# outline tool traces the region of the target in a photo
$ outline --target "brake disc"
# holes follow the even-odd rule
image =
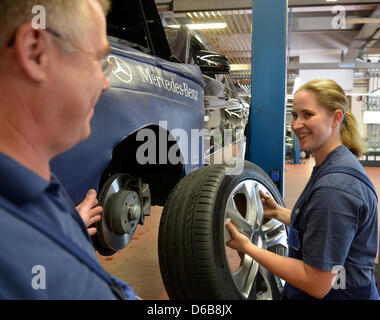
[[[103,208],[102,219],[96,223],[97,232],[93,238],[95,248],[103,255],[111,255],[123,248],[131,241],[138,224],[144,224],[144,215],[149,215],[148,206],[150,207],[150,200],[149,187],[140,183],[131,187],[131,181],[138,181],[138,179],[134,179],[128,175],[124,174],[115,174],[108,179],[99,192],[99,203]],[[146,194],[144,195],[141,190]]]

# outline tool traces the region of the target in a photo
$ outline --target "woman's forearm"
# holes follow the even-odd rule
[[[288,283],[316,298],[323,298],[330,290],[332,286],[334,275],[329,271],[323,271],[312,267],[306,264],[301,260],[282,256],[260,248],[252,244],[245,252],[261,265]]]
[[[291,219],[291,210],[288,209],[280,206],[279,205],[276,211],[276,215],[275,219],[276,219],[288,226],[290,225]]]

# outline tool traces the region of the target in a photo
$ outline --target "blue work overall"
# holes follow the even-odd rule
[[[303,236],[305,228],[300,221],[300,217],[306,209],[306,206],[313,190],[312,187],[316,180],[321,177],[330,173],[344,173],[355,177],[363,182],[376,194],[374,187],[368,178],[363,174],[357,170],[350,167],[335,167],[322,171],[311,179],[295,205],[288,234],[289,257],[303,260]],[[329,300],[352,300],[356,299],[361,300],[379,300],[379,296],[374,277],[372,277],[372,281],[368,286],[362,287],[347,287],[344,289],[339,288],[335,290],[334,286],[327,295],[322,299]],[[293,300],[309,300],[316,299],[302,291],[287,283],[285,286],[285,291],[286,299]]]

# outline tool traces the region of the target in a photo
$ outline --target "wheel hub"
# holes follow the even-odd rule
[[[109,200],[105,209],[105,218],[110,230],[117,235],[130,234],[134,230],[138,223],[140,219],[141,213],[141,201],[138,194],[134,191],[124,189],[120,189],[118,192],[111,196]]]
[[[125,174],[117,174],[110,177],[99,192],[99,203],[104,209],[101,221],[96,224],[98,231],[95,235],[94,244],[99,253],[103,255],[110,255],[123,248],[131,241],[138,224],[144,224],[144,217],[150,215],[150,193],[148,184],[142,184],[140,179],[135,179]]]

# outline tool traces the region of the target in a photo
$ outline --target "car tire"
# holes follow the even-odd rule
[[[241,172],[234,174],[228,164],[212,165],[196,170],[182,179],[174,188],[167,199],[161,218],[159,230],[158,249],[160,269],[164,284],[170,299],[186,300],[191,299],[269,299],[279,299],[283,286],[283,281],[245,255],[226,247],[225,243],[230,235],[225,227],[226,220],[230,219],[243,230],[253,226],[251,234],[246,230],[254,243],[273,252],[283,255],[287,255],[286,227],[277,220],[263,218],[263,211],[260,198],[257,198],[259,189],[271,195],[280,205],[284,205],[281,196],[276,187],[265,172],[249,161],[242,161],[234,167],[241,167]]]

